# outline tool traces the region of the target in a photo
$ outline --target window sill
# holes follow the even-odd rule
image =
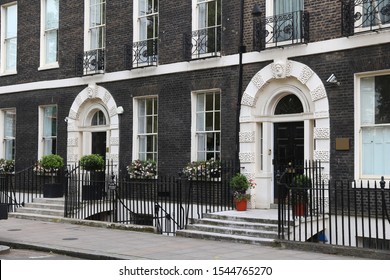
[[[17,73],[17,71],[14,71],[10,72],[6,72],[0,73],[0,76],[5,76],[16,75]]]
[[[49,64],[41,66],[38,69],[38,71],[43,71],[48,70],[60,68],[59,67],[58,61],[57,63]]]

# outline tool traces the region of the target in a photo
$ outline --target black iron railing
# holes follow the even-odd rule
[[[75,66],[76,76],[91,75],[100,74],[105,72],[105,50],[103,49],[95,49],[97,50],[93,50],[87,51],[82,54],[80,54],[76,55],[75,64]]]
[[[299,11],[277,15],[263,19],[264,20],[258,19],[254,21],[254,50],[261,50],[267,48],[295,44],[309,43],[309,13],[304,11]]]
[[[184,46],[185,56],[186,60],[191,60],[212,57],[216,57],[221,56],[221,26],[214,26],[194,31],[190,34],[184,35]]]
[[[155,39],[151,39],[135,42],[131,45],[125,46],[126,52],[127,53],[126,58],[127,69],[144,67],[151,66],[157,66],[158,62],[158,38],[153,38]],[[131,59],[128,57],[131,52]],[[131,61],[131,65],[129,65],[128,61]]]
[[[351,36],[358,32],[362,32],[376,30],[390,27],[390,0],[343,0],[342,3],[342,32],[343,36]]]
[[[289,167],[278,177],[279,195],[279,238],[293,241],[308,242],[318,242],[335,245],[386,250],[390,250],[390,220],[389,216],[390,206],[390,191],[383,178],[379,182],[359,182],[327,181],[322,178],[320,163],[314,162],[301,167]]]

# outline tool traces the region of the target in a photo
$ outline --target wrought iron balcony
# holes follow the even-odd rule
[[[185,35],[185,40],[184,44],[185,44],[184,50],[185,52],[185,56],[187,60],[204,58],[211,57],[215,57],[220,56],[221,46],[221,26],[217,26],[213,27],[210,27],[194,31],[190,34]]]
[[[358,32],[362,32],[376,30],[390,27],[390,0],[342,0],[342,30],[343,36],[349,36],[353,35]]]
[[[264,20],[259,19],[254,21],[254,49],[259,51],[266,48],[297,44],[305,44],[309,42],[309,13],[302,11],[293,12],[277,15],[263,19]]]
[[[75,66],[76,72],[76,76],[91,75],[104,73],[105,71],[105,53],[104,49],[99,49],[95,50],[87,51],[82,54],[77,55],[76,57]]]
[[[128,69],[144,67],[151,66],[157,66],[158,58],[158,43],[157,38],[153,39],[150,39],[133,43],[133,45],[128,45],[124,48],[126,48],[126,64]],[[131,65],[129,65],[128,61],[131,61]]]

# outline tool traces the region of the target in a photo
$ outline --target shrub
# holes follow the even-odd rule
[[[39,164],[42,168],[50,172],[55,171],[63,167],[64,165],[64,161],[62,157],[58,155],[54,154],[50,154],[42,157]]]
[[[80,166],[83,170],[90,171],[94,171],[103,170],[104,168],[105,163],[103,158],[101,155],[97,154],[92,154],[88,155],[85,155],[81,157],[80,162]]]
[[[9,173],[14,172],[15,163],[14,160],[12,160],[0,159],[0,174],[3,173]]]

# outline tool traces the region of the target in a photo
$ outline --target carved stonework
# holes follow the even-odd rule
[[[67,156],[67,160],[71,162],[77,162],[78,160],[78,155],[76,154],[68,154]]]
[[[285,64],[280,62],[276,63],[273,63],[271,66],[273,77],[277,79],[284,78],[285,78]]]
[[[255,142],[255,132],[240,132],[239,135],[239,142],[242,143],[251,143]]]
[[[78,147],[78,138],[68,138],[67,141],[67,146],[70,147]]]
[[[315,128],[314,131],[314,138],[317,139],[329,139],[330,137],[330,129],[328,128]]]
[[[119,137],[111,137],[110,140],[110,144],[113,146],[118,146],[119,144]]]
[[[111,97],[110,93],[106,91],[105,91],[103,99],[103,100],[106,105],[109,101]]]
[[[255,160],[255,154],[253,153],[240,153],[239,156],[240,162],[245,163],[253,163]]]
[[[254,85],[259,89],[261,89],[265,84],[265,82],[261,75],[258,73],[251,79],[253,80],[251,80]]]
[[[117,108],[116,107],[112,107],[109,111],[109,113],[110,117],[111,117],[117,114]]]
[[[288,77],[292,76],[291,75],[292,70],[293,66],[293,63],[291,61],[287,61],[285,72],[285,76]]]
[[[312,101],[316,101],[321,99],[326,98],[326,92],[324,87],[322,86],[318,86],[315,90],[311,92]]]
[[[245,106],[253,107],[255,102],[255,98],[254,98],[245,92],[244,92],[241,102],[242,105],[247,105]]]
[[[77,120],[79,116],[78,115],[76,111],[75,113],[75,111],[71,109],[69,113],[69,118]]]
[[[329,162],[330,156],[329,151],[314,151],[314,160],[319,160],[323,162]]]
[[[92,99],[95,98],[96,98],[98,90],[98,87],[94,86],[96,87],[89,86],[87,89],[88,93],[88,98]]]
[[[81,106],[83,102],[83,101],[80,95],[79,94],[76,98],[76,104],[79,106]]]
[[[305,66],[304,68],[303,66],[302,73],[301,71],[299,78],[298,76],[298,80],[303,84],[306,84],[309,79],[310,79],[313,74],[313,72],[309,67]]]
[[[241,173],[246,177],[247,177],[248,180],[254,180],[255,178],[255,174],[253,173],[245,172]]]
[[[119,155],[117,154],[108,154],[107,157],[108,160],[113,160],[111,161],[117,162],[119,158]]]
[[[317,118],[328,118],[329,116],[329,112],[327,111],[316,111],[318,112],[314,112],[314,117]]]

